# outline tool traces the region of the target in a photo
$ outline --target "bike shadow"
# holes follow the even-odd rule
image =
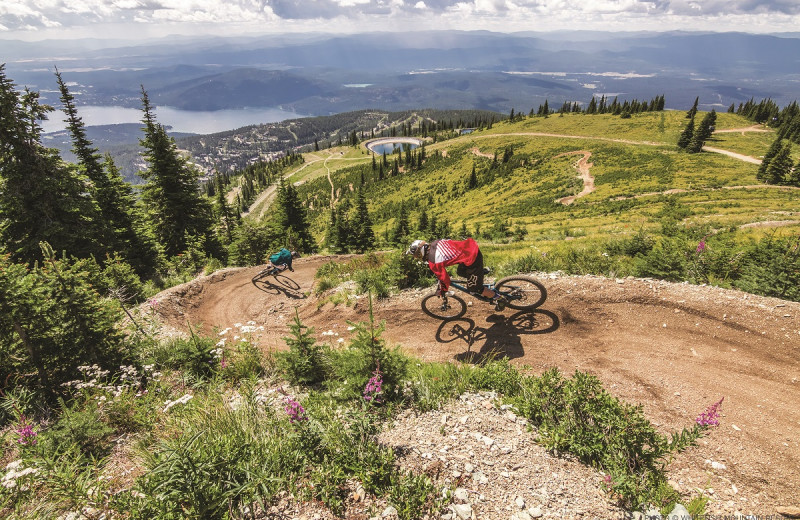
[[[555,313],[541,309],[530,311],[520,311],[507,317],[499,314],[490,315],[487,319],[491,324],[485,327],[477,326],[471,318],[458,318],[444,321],[436,331],[436,340],[440,343],[464,342],[468,351],[456,355],[455,358],[460,361],[478,364],[489,359],[513,359],[523,356],[522,335],[528,335],[552,333],[560,327],[560,320]],[[473,351],[473,347],[480,345],[479,351]]]
[[[300,285],[292,279],[284,275],[280,274],[256,276],[251,279],[251,283],[260,290],[267,293],[277,295],[283,294],[288,297],[294,299],[304,299],[305,295],[300,289]]]

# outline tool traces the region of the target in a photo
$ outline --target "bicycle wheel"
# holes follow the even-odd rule
[[[517,275],[504,278],[496,283],[494,288],[507,299],[507,306],[513,309],[521,310],[532,309],[541,305],[545,300],[547,296],[546,288],[538,281],[530,277],[522,275]]]
[[[421,302],[422,310],[428,315],[435,318],[446,320],[458,318],[464,315],[467,309],[467,304],[463,299],[455,295],[448,295],[446,299],[440,297],[434,292],[424,297]]]

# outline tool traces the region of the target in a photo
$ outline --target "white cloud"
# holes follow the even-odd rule
[[[511,31],[573,29],[600,30],[741,30],[749,32],[797,31],[800,26],[800,3],[796,0],[316,0],[312,3],[305,0],[1,0],[0,5],[0,34],[42,30],[59,27],[66,31],[89,26],[101,32],[104,25],[120,30],[124,24],[132,24],[131,30],[140,33],[167,23],[172,32],[191,33],[192,27],[201,24],[207,27],[217,25],[220,33],[230,32],[229,23],[264,32],[317,31],[350,32],[360,30],[449,29]]]

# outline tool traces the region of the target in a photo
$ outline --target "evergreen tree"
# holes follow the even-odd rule
[[[695,100],[693,105],[689,111],[687,112],[686,117],[688,119],[693,119],[695,116],[698,110],[699,99],[699,95]]]
[[[790,173],[787,179],[787,184],[798,187],[800,187],[800,160],[794,167]]]
[[[335,252],[340,253],[349,252],[352,240],[354,233],[350,226],[350,222],[348,218],[348,214],[350,207],[349,203],[346,198],[336,207],[335,226]]]
[[[330,210],[327,228],[324,241],[324,246],[330,251],[336,250],[336,246],[337,236],[336,232],[337,228],[337,214],[335,208],[331,207]]]
[[[477,179],[476,168],[474,164],[473,164],[470,176],[468,180],[467,187],[469,189],[473,189],[477,187],[478,183]]]
[[[398,245],[407,244],[410,234],[410,229],[407,212],[404,205],[401,204],[395,223],[390,236],[390,240],[393,244]]]
[[[278,187],[278,191],[276,199],[276,208],[277,214],[274,221],[278,227],[289,235],[296,237],[297,243],[295,249],[305,252],[313,251],[314,247],[313,239],[310,233],[310,227],[308,222],[306,209],[301,202],[296,189],[292,184],[281,179]]]
[[[768,150],[765,154],[756,176],[759,181],[766,182],[766,172],[770,162],[780,151],[783,146],[783,141],[779,136],[773,142]]]
[[[53,108],[39,103],[38,93],[27,90],[22,94],[15,90],[13,82],[5,76],[4,65],[0,64],[0,164],[0,241],[15,260],[26,262],[41,258],[40,242],[47,241],[56,249],[76,256],[101,255],[102,248],[94,231],[101,218],[99,208],[89,192],[91,185],[87,178],[79,173],[77,168],[62,161],[55,150],[44,148],[41,144],[41,128],[39,124]]]
[[[80,165],[92,184],[100,212],[100,220],[95,227],[100,244],[101,259],[118,251],[127,263],[131,264],[140,276],[153,274],[157,261],[157,251],[154,243],[148,239],[144,231],[131,186],[125,182],[110,155],[106,154],[104,162],[101,163],[101,156],[88,138],[82,118],[78,116],[73,97],[57,68],[56,76],[60,91],[62,103],[73,145],[72,150],[78,159]]]
[[[693,117],[684,129],[679,138],[677,145],[679,148],[686,149],[691,141],[694,132],[695,122]]]
[[[57,259],[50,244],[42,243],[40,253],[43,263],[32,268],[28,265],[11,263],[8,255],[0,256],[0,325],[0,352],[4,361],[0,369],[2,380],[8,382],[11,374],[23,374],[32,372],[38,375],[38,382],[30,385],[52,396],[61,390],[61,383],[74,379],[78,366],[96,363],[106,369],[115,369],[124,359],[123,343],[124,336],[117,326],[122,314],[117,304],[99,294],[95,288],[98,280],[92,277],[99,272],[99,266],[91,259]]]
[[[429,223],[427,211],[425,207],[423,207],[420,213],[418,218],[417,229],[420,233],[426,233],[428,229]]]
[[[770,160],[764,176],[764,181],[768,184],[783,184],[788,178],[792,168],[791,153],[791,144],[787,142],[775,156]]]
[[[696,127],[691,140],[686,149],[691,153],[697,153],[701,151],[706,141],[713,134],[714,126],[716,119],[716,112],[713,110],[705,115],[700,124]]]
[[[236,223],[232,216],[232,212],[226,198],[226,191],[220,174],[216,171],[212,185],[215,185],[216,199],[215,210],[218,224],[220,227],[224,243],[228,245],[232,243],[232,234]]]
[[[352,244],[357,252],[362,253],[373,249],[375,244],[375,239],[372,222],[368,212],[367,204],[363,189],[358,189],[356,209],[351,227],[353,231],[353,240]]]
[[[142,200],[146,207],[153,233],[167,256],[171,257],[186,251],[191,237],[203,239],[206,243],[206,252],[213,251],[211,228],[212,221],[210,204],[199,193],[199,173],[188,165],[187,161],[179,155],[174,140],[168,135],[164,126],[157,123],[146,92],[142,86],[144,136],[140,141],[149,168],[139,173],[146,182],[142,190]]]

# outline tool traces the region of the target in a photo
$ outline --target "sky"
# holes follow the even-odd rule
[[[800,0],[76,0],[1,0],[0,5],[0,39],[34,40],[56,38],[128,38],[159,37],[171,34],[248,35],[316,32],[345,33],[441,29],[464,30],[486,30],[499,32],[573,30],[630,31],[648,30],[653,31],[680,30],[725,32],[772,33],[800,31]]]

